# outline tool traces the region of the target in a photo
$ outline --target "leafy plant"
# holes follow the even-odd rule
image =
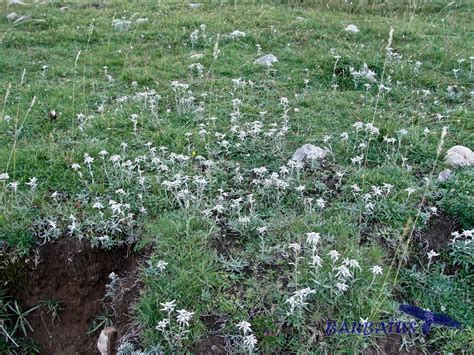
[[[63,309],[61,305],[63,303],[60,301],[52,298],[48,298],[39,302],[41,307],[45,307],[50,314],[51,314],[52,320],[53,322],[58,318],[59,314]]]
[[[7,308],[12,312],[9,317],[12,317],[14,321],[14,325],[12,329],[12,333],[14,333],[18,330],[21,330],[24,336],[26,337],[28,332],[28,328],[31,332],[35,332],[33,328],[27,319],[28,315],[40,307],[40,305],[35,306],[23,312],[19,306],[17,300],[12,303],[8,303]]]
[[[95,319],[87,331],[88,336],[89,335],[93,334],[99,330],[102,329],[109,327],[113,325],[112,316],[106,311],[105,313],[98,316]]]

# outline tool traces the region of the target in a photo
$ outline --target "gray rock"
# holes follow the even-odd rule
[[[143,24],[148,22],[148,18],[139,18],[135,20],[136,24]]]
[[[200,3],[191,3],[189,4],[190,8],[195,9],[196,9],[200,8],[202,4]]]
[[[278,61],[277,57],[272,54],[268,54],[266,55],[265,55],[256,59],[254,63],[256,64],[270,66],[274,63],[278,62]]]
[[[240,37],[246,37],[246,33],[238,30],[236,30],[231,33],[230,33],[229,37],[230,37],[234,39]]]
[[[315,146],[311,144],[305,144],[297,149],[293,155],[290,161],[305,164],[311,161],[325,158],[328,153],[329,152],[325,149]]]
[[[474,154],[471,149],[467,148],[468,147],[457,145],[459,146],[454,146],[447,151],[445,159],[445,162],[449,165],[454,167],[459,166],[463,167],[468,166],[472,166],[474,163]]]
[[[28,5],[24,2],[20,0],[9,0],[8,3],[10,5],[20,5],[25,6]]]
[[[10,13],[6,16],[8,20],[8,21],[12,22],[16,20],[19,16],[17,13],[13,12]]]
[[[101,355],[108,355],[115,354],[115,348],[117,336],[117,331],[115,327],[107,327],[102,330],[99,336],[98,342],[97,343],[97,347]]]
[[[113,28],[116,30],[122,30],[120,31],[126,30],[130,27],[131,23],[131,21],[127,20],[114,20],[113,23]]]
[[[452,170],[450,169],[446,169],[442,171],[441,171],[438,176],[438,181],[439,181],[443,182],[448,180],[452,178],[453,178],[454,175]]]
[[[352,24],[348,25],[345,29],[345,31],[352,33],[358,33],[360,31],[358,27]]]

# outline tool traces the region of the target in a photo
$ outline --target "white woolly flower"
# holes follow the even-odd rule
[[[162,311],[171,312],[175,309],[176,305],[176,301],[174,300],[172,301],[167,302],[163,303],[160,303],[160,304],[163,308],[161,309]]]
[[[160,331],[164,330],[169,323],[169,320],[168,319],[164,319],[161,321],[159,321],[157,327],[156,325],[156,329]]]
[[[309,288],[303,288],[305,289],[298,290],[294,292],[293,296],[292,296],[284,302],[290,304],[290,309],[289,314],[293,314],[295,310],[296,309],[300,309],[304,308],[307,304],[306,299],[312,294],[316,293],[315,291]]]
[[[162,272],[167,268],[165,267],[169,264],[168,263],[162,260],[161,260],[157,262],[156,268],[161,272]]]
[[[339,258],[340,254],[335,250],[331,250],[328,254],[331,258],[333,262],[337,261]]]
[[[432,258],[441,255],[433,250],[431,250],[431,251],[427,253],[427,256],[430,261],[431,261]]]
[[[378,275],[383,273],[382,267],[378,265],[374,265],[370,270],[372,271],[373,275]]]
[[[349,287],[348,285],[343,282],[341,283],[336,283],[336,286],[339,291],[342,292],[346,291]]]
[[[252,351],[255,347],[258,341],[254,334],[250,334],[243,337],[243,343],[248,349],[248,350]]]
[[[25,184],[31,187],[29,188],[33,189],[32,190],[36,188],[37,187],[37,183],[38,179],[35,177],[31,178],[30,178],[28,182]]]
[[[89,155],[90,154],[85,153],[84,156],[84,163],[88,165],[92,164],[94,162],[94,158]]]
[[[190,312],[185,310],[186,309],[182,309],[177,311],[178,314],[176,318],[178,323],[182,326],[189,326],[189,322],[192,318],[194,314],[194,312]]]
[[[320,239],[320,235],[319,233],[311,232],[310,233],[306,233],[307,238],[306,242],[314,247],[317,245]]]
[[[336,273],[336,277],[343,278],[351,278],[352,276],[349,269],[344,265],[342,265],[335,269],[339,271]]]
[[[249,322],[245,321],[241,321],[235,326],[245,334],[250,333],[252,332],[251,328],[251,324]]]
[[[319,255],[313,255],[311,259],[313,260],[311,260],[313,267],[322,267],[323,261]]]

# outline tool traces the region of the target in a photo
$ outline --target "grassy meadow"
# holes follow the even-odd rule
[[[474,344],[473,274],[474,168],[451,166],[453,177],[441,182],[437,174],[449,167],[444,160],[447,149],[458,144],[474,149],[474,61],[471,1],[416,0],[406,1],[220,1],[196,3],[166,1],[25,1],[26,5],[3,3],[0,22],[0,292],[0,353],[46,353],[30,318],[37,313],[67,329],[66,312],[81,312],[51,293],[29,305],[13,292],[17,287],[29,288],[28,269],[41,261],[45,250],[64,239],[77,239],[106,254],[125,247],[138,259],[134,279],[138,288],[128,306],[126,323],[112,303],[126,292],[119,286],[121,262],[106,272],[115,272],[101,288],[108,301],[77,336],[87,335],[92,348],[103,327],[113,325],[119,329],[118,354],[196,353],[201,354],[248,353],[431,353],[468,353]],[[404,332],[389,336],[383,332],[326,334],[328,321],[366,323],[387,321],[422,322],[398,310],[401,303],[449,315],[463,325],[459,330],[434,324],[428,334]],[[299,163],[289,160],[304,143],[323,148],[326,157]],[[256,65],[255,59],[271,53],[279,60],[270,65]],[[17,20],[6,18],[15,11]]]

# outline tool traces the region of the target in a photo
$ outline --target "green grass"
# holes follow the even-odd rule
[[[209,332],[202,316],[214,314],[224,321],[221,334],[235,351],[241,346],[236,323],[249,320],[262,353],[358,351],[373,344],[374,338],[356,336],[324,337],[325,320],[386,320],[395,314],[399,303],[411,303],[440,312],[441,308],[464,324],[462,330],[438,328],[426,338],[404,339],[422,350],[467,351],[472,345],[472,322],[474,315],[467,282],[473,278],[469,272],[446,273],[441,265],[456,265],[456,256],[447,249],[428,271],[426,253],[413,237],[426,226],[428,207],[432,206],[458,220],[463,229],[473,228],[473,168],[456,169],[454,179],[443,184],[436,181],[446,149],[454,145],[471,145],[474,137],[472,102],[472,2],[432,0],[363,3],[293,1],[204,3],[197,10],[182,2],[110,2],[99,9],[80,2],[5,7],[5,13],[13,11],[31,16],[31,21],[11,25],[3,15],[0,21],[0,172],[9,173],[9,181],[1,181],[0,224],[3,259],[28,255],[30,248],[48,233],[50,220],[56,222],[60,231],[50,239],[65,236],[72,213],[81,225],[73,236],[83,236],[100,246],[99,236],[108,235],[112,244],[133,243],[139,251],[152,246],[151,265],[161,260],[169,263],[162,273],[141,272],[145,289],[135,308],[143,348],[161,347],[171,351],[192,351]],[[324,164],[291,175],[287,191],[253,185],[256,174],[251,170],[264,166],[272,173],[287,163],[295,149],[306,142],[333,150]],[[281,96],[289,98],[289,133],[283,138],[259,137],[242,141],[231,133],[232,100],[239,97],[242,128],[260,119],[266,132],[282,120]],[[166,315],[159,303],[176,300],[177,308],[196,312],[184,340],[171,345],[155,327]],[[209,186],[185,209],[161,183],[177,173],[205,177]],[[337,249],[343,259],[357,259],[362,269],[350,268],[356,276],[349,290],[341,296],[334,290],[335,280],[328,252]],[[302,252],[297,274],[294,270],[294,256],[288,244],[298,242],[304,245],[309,231],[322,234],[318,250],[324,265],[313,275],[308,245]],[[110,199],[130,205],[133,223],[123,223],[119,232],[103,221],[114,216],[107,208]],[[376,82],[366,91],[364,79],[356,86],[350,72],[361,69],[365,62],[392,91],[379,96]],[[171,82],[175,80],[188,84],[196,103],[190,110],[178,112]],[[288,316],[287,298],[305,286],[315,290],[305,309]],[[119,154],[136,165],[133,169],[104,167],[99,152],[105,149],[110,155]],[[355,122],[371,122],[381,131],[362,149],[357,146],[367,140],[352,127]],[[394,185],[389,194],[374,198],[374,210],[368,214],[362,195],[383,184]],[[135,93],[153,90],[160,96],[155,109],[131,98]],[[274,53],[280,61],[270,69],[255,65],[258,45],[262,54]],[[148,18],[147,23],[133,24],[126,30],[113,29],[112,21],[122,19]],[[147,147],[147,143],[191,158],[180,163]],[[402,59],[387,60],[386,48],[391,26],[394,30],[392,48]],[[202,213],[222,202],[227,213],[216,223],[216,212]],[[171,170],[163,173],[150,161],[155,153]],[[309,208],[303,197],[326,201],[325,208]],[[384,136],[397,138],[401,129],[407,130],[399,145],[384,143]],[[205,67],[202,78],[188,68],[197,61]],[[85,152],[93,157],[93,181],[84,159]],[[232,79],[252,80],[245,88],[234,88]],[[370,267],[381,265],[384,273],[373,280]],[[224,149],[216,132],[225,133],[231,147]],[[242,197],[242,210],[231,209],[231,199]],[[443,126],[449,127],[438,157],[437,151]],[[246,37],[231,39],[227,35],[236,29],[246,32]],[[356,24],[361,32],[352,34],[343,30],[348,24]],[[91,206],[99,200],[105,207],[103,217]],[[365,157],[360,167],[350,160],[363,151]],[[202,168],[199,155],[214,162],[208,169]],[[80,113],[90,117],[81,128],[76,115]],[[39,184],[33,192],[26,184],[34,176]],[[7,184],[14,180],[20,182],[16,195]],[[70,167],[75,163],[81,164],[82,178]],[[193,47],[190,35],[196,28],[200,33]],[[47,114],[54,109],[60,115],[52,122]],[[342,132],[350,133],[348,143],[339,139]],[[363,191],[357,197],[352,192],[354,183]],[[129,116],[138,114],[136,130]],[[305,195],[295,190],[300,184],[306,187]],[[257,227],[268,226],[262,238]],[[252,208],[247,201],[250,193],[255,200]],[[250,216],[250,223],[239,221],[242,216]],[[143,175],[146,188],[136,182]],[[195,53],[204,54],[199,60],[191,57]],[[61,195],[56,199],[50,196],[55,190]],[[339,184],[336,172],[344,173]],[[411,196],[404,190],[416,188]],[[425,188],[425,177],[432,183]],[[209,134],[199,134],[204,127]]]

